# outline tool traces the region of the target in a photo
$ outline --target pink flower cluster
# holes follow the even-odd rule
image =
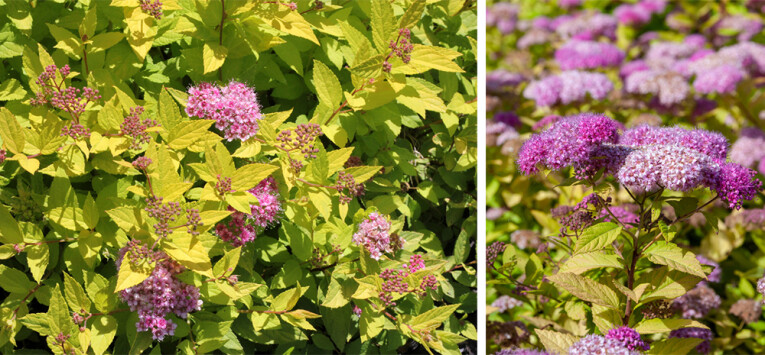
[[[162,2],[159,0],[139,0],[141,9],[145,12],[154,17],[158,20],[161,19],[163,14],[162,9]]]
[[[617,47],[609,43],[592,41],[578,40],[574,39],[567,42],[557,49],[554,56],[559,65],[562,70],[587,69],[615,66],[621,63],[625,56],[624,52]]]
[[[622,341],[593,334],[594,335],[589,335],[572,344],[568,350],[569,355],[585,355],[598,354],[621,355],[640,355],[639,351],[629,349],[627,346],[623,345]]]
[[[216,226],[216,234],[223,240],[230,243],[235,247],[244,245],[248,242],[253,241],[257,235],[257,228],[266,228],[274,224],[277,220],[282,211],[281,202],[279,198],[278,188],[274,177],[268,177],[260,182],[257,186],[247,191],[258,199],[258,205],[250,205],[251,213],[247,214],[237,211],[230,207],[229,210],[233,212],[230,220],[226,223],[221,223]]]
[[[595,40],[603,36],[613,41],[616,37],[616,30],[618,26],[618,21],[614,16],[597,12],[582,12],[575,15],[563,15],[553,20],[551,25],[560,36],[567,39],[570,38],[586,40]]]
[[[141,120],[140,115],[144,112],[144,108],[140,106],[130,108],[130,115],[126,116],[121,124],[121,134],[131,138],[132,142],[131,143],[130,149],[140,149],[142,144],[147,143],[152,139],[146,129],[161,126],[154,120],[149,118]]]
[[[635,4],[623,4],[619,6],[614,10],[614,14],[621,23],[628,25],[640,25],[649,22],[653,14],[663,12],[666,6],[666,2],[663,0],[643,0]]]
[[[630,327],[622,326],[623,327],[616,328],[609,330],[605,337],[608,339],[613,339],[619,341],[624,346],[631,350],[645,351],[649,350],[650,346],[645,342],[641,338],[640,334],[636,331]]]
[[[742,129],[736,142],[731,146],[730,157],[732,161],[751,168],[756,166],[760,174],[765,175],[765,133],[759,129],[750,127]]]
[[[120,299],[129,305],[130,310],[138,313],[139,319],[136,325],[138,331],[151,331],[153,339],[161,341],[168,335],[173,335],[177,325],[166,317],[171,313],[185,319],[190,312],[200,309],[202,304],[198,288],[180,281],[176,276],[186,269],[171,259],[160,250],[152,251],[139,242],[131,242],[120,250],[120,254],[116,262],[119,271],[124,256],[128,254],[131,263],[156,263],[150,276],[138,285],[126,289],[119,292]]]
[[[262,117],[255,91],[243,83],[232,81],[223,87],[207,83],[202,83],[188,90],[189,96],[186,109],[187,115],[216,121],[216,127],[223,133],[225,138],[229,141],[236,139],[244,141],[256,135],[259,128],[258,122]]]
[[[365,189],[363,184],[356,183],[355,179],[352,175],[342,171],[338,173],[338,177],[336,183],[334,187],[340,194],[339,200],[341,204],[347,204],[351,201],[353,197],[361,196],[365,194]]]
[[[393,54],[397,57],[401,58],[402,62],[406,64],[411,60],[410,54],[413,49],[413,45],[411,42],[411,35],[410,30],[406,28],[399,29],[399,35],[396,41],[391,40],[389,47],[391,51],[386,58],[383,64],[383,71],[388,72],[392,69],[392,65],[388,62],[388,58],[390,58]]]
[[[386,217],[377,212],[373,212],[369,214],[368,218],[360,223],[357,231],[353,236],[352,240],[356,245],[363,246],[370,254],[373,259],[379,260],[383,253],[390,253],[400,246],[394,245],[389,234],[391,224]],[[401,242],[403,245],[403,240],[399,239]]]
[[[756,172],[740,165],[726,162],[728,142],[722,135],[709,131],[642,126],[628,130],[620,137],[617,131],[619,123],[604,116],[585,114],[562,119],[542,133],[533,135],[523,146],[517,160],[520,170],[526,174],[535,174],[540,166],[556,171],[571,166],[580,178],[585,178],[602,169],[616,177],[619,182],[637,192],[653,191],[662,188],[679,191],[688,191],[698,188],[706,187],[717,192],[718,196],[732,208],[740,208],[744,200],[752,200],[762,188],[762,182],[755,178]]]
[[[526,88],[523,93],[524,97],[535,100],[538,106],[551,106],[557,103],[567,104],[585,100],[588,94],[593,99],[600,100],[605,98],[614,88],[613,84],[605,74],[591,72],[575,71],[565,71],[559,74],[546,77],[540,80],[531,82]]]

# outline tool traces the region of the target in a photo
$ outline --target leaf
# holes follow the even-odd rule
[[[161,125],[166,131],[171,132],[175,129],[178,124],[184,120],[174,99],[170,95],[167,90],[163,88],[160,93],[158,105],[159,105],[159,111],[158,120]]]
[[[38,332],[42,336],[53,335],[49,325],[50,323],[49,317],[47,313],[31,313],[19,319],[23,325],[32,330]]]
[[[83,217],[83,221],[88,229],[94,229],[98,223],[99,217],[99,210],[92,196],[88,193],[82,209]]]
[[[384,61],[385,55],[379,54],[363,61],[355,65],[350,69],[352,73],[357,75],[363,78],[376,78],[381,75],[382,71],[382,66]]]
[[[179,123],[170,133],[168,139],[168,146],[173,149],[186,149],[195,142],[204,137],[205,134],[215,121],[213,120],[192,120]]]
[[[392,36],[394,35],[396,28],[395,17],[393,8],[389,1],[372,1],[371,12],[371,19],[372,35],[373,41],[379,53],[387,52],[389,49],[390,40],[393,40]]]
[[[455,310],[459,308],[461,304],[453,304],[445,306],[439,307],[427,311],[411,319],[407,324],[413,328],[419,330],[434,330],[440,326],[449,316],[453,314]]]
[[[86,12],[84,17],[81,22],[79,28],[79,34],[81,38],[84,37],[89,39],[93,37],[95,33],[97,22],[97,11],[95,5]]]
[[[232,189],[236,191],[241,191],[248,190],[254,187],[264,179],[271,175],[275,171],[279,169],[276,165],[253,163],[238,168],[234,173],[232,177]]]
[[[228,51],[226,47],[213,43],[205,42],[203,49],[203,54],[204,74],[206,74],[214,71],[221,67],[225,61]]]
[[[94,317],[94,318],[91,324],[91,346],[95,354],[100,355],[107,351],[116,334],[117,326],[117,319],[110,315],[102,315]]]
[[[0,281],[0,288],[1,288],[10,293],[25,294],[35,286],[35,284],[29,280],[26,274],[16,269],[4,265],[0,265]]]
[[[692,252],[684,250],[674,244],[663,241],[658,241],[649,247],[644,253],[649,260],[658,264],[667,265],[670,270],[677,270],[706,279],[706,275],[696,257]]]
[[[306,319],[320,318],[321,316],[311,312],[304,310],[295,310],[281,315],[281,318],[286,322],[294,326],[298,327],[302,329],[311,330],[316,330]]]
[[[337,77],[331,69],[330,69],[324,64],[314,59],[313,82],[319,99],[319,103],[324,105],[330,108],[334,108],[338,106],[343,98],[343,90]]]
[[[622,268],[623,266],[623,261],[616,255],[607,253],[601,250],[586,253],[576,254],[565,261],[560,268],[560,272],[568,272],[576,274],[580,274],[593,269],[605,267]]]
[[[74,323],[73,322],[66,302],[61,293],[59,284],[56,284],[52,292],[50,300],[50,305],[48,310],[49,326],[53,334],[63,333],[68,335]]]
[[[558,286],[568,291],[575,296],[583,300],[614,309],[618,309],[619,305],[619,298],[615,291],[600,283],[585,277],[571,273],[566,273],[560,272],[547,278]]]
[[[66,54],[74,59],[79,59],[82,52],[82,45],[79,39],[73,34],[65,29],[50,23],[46,23],[50,32],[58,43],[54,47],[63,50]]]
[[[241,252],[241,247],[237,247],[237,248],[227,251],[224,255],[215,265],[213,269],[213,275],[216,277],[227,277],[232,274],[237,265],[238,264]]]
[[[23,243],[24,239],[23,234],[19,225],[14,218],[3,204],[0,204],[0,241],[5,244],[14,244]]]
[[[126,232],[129,232],[140,227],[136,213],[135,208],[131,207],[124,206],[105,211],[110,216],[112,221],[117,224],[120,228]]]
[[[682,355],[688,354],[691,351],[697,346],[705,340],[697,338],[669,338],[651,343],[651,347],[647,353],[650,355],[661,355],[665,354]]]
[[[578,337],[570,334],[565,334],[551,330],[537,329],[535,331],[540,341],[548,352],[554,353],[567,354],[571,345],[578,341]]]
[[[423,73],[431,69],[438,70],[444,72],[451,72],[462,73],[465,71],[453,60],[463,55],[459,52],[445,48],[425,45],[414,44],[414,48],[410,54],[410,63],[395,66],[391,71],[392,74],[404,74],[411,75]]]
[[[644,320],[634,326],[634,329],[641,334],[651,334],[669,332],[673,330],[684,328],[693,327],[706,329],[710,329],[705,325],[697,321],[689,319],[667,319],[656,318],[652,319]]]
[[[351,297],[355,291],[356,287],[355,286],[356,282],[354,280],[348,279],[340,281],[335,278],[332,278],[324,299],[322,306],[330,308],[339,308],[344,306],[349,303]]]
[[[378,335],[383,329],[385,322],[384,316],[372,308],[369,303],[366,303],[361,306],[362,310],[362,313],[359,320],[359,328],[362,342],[366,342],[369,341]]]
[[[48,244],[30,246],[26,249],[27,255],[27,261],[34,280],[40,283],[49,264],[50,258],[50,253]]]
[[[13,78],[6,80],[0,84],[0,101],[6,101],[19,100],[24,98],[27,94],[26,90],[22,87],[20,82],[17,80]]]
[[[353,176],[357,184],[363,183],[371,179],[375,175],[379,172],[382,167],[380,166],[361,166],[359,167],[353,167],[345,169],[344,171],[349,174]]]
[[[7,108],[3,107],[0,110],[0,137],[7,148],[12,152],[16,154],[22,154],[25,144],[25,135],[22,128],[16,119],[16,118]]]
[[[68,274],[64,273],[65,288],[65,292],[66,298],[70,308],[74,312],[80,312],[81,310],[88,311],[90,310],[91,301],[90,301],[81,285],[73,278]]]
[[[405,12],[400,19],[397,28],[410,28],[416,25],[420,20],[427,4],[427,1],[412,1],[409,5]]]
[[[309,287],[301,287],[299,282],[296,287],[283,292],[276,296],[271,304],[270,309],[274,311],[289,311],[294,307],[301,296],[305,291]]]
[[[95,53],[103,51],[112,47],[121,41],[126,36],[122,33],[116,32],[100,33],[91,39],[92,42],[88,48],[88,52]]]
[[[116,285],[115,292],[129,288],[139,284],[151,275],[154,265],[135,265],[131,262],[128,251],[123,257],[121,265],[118,273],[118,277]]]
[[[583,231],[581,236],[577,239],[574,251],[575,254],[584,253],[603,249],[609,246],[614,242],[621,232],[622,228],[621,226],[611,222],[604,223],[600,223],[587,228]]]
[[[176,230],[172,235],[171,240],[164,240],[162,244],[162,248],[169,256],[182,265],[189,269],[209,277],[214,277],[212,271],[212,267],[209,255],[209,248],[205,246],[199,238],[204,235],[197,236],[193,236],[187,232]]]

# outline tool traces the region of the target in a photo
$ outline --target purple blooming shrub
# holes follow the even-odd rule
[[[604,99],[613,89],[613,84],[606,75],[599,73],[593,73],[578,71],[566,71],[559,74],[546,77],[546,78],[530,83],[525,89],[523,94],[526,98],[535,100],[538,106],[551,106],[557,103],[568,104],[573,102],[582,101],[589,95],[592,99],[599,100]]]
[[[644,0],[634,4],[623,4],[619,6],[614,10],[614,14],[621,23],[628,25],[640,25],[648,22],[653,14],[663,12],[666,6],[666,2],[662,0]]]
[[[617,47],[609,43],[601,42],[578,40],[570,40],[555,51],[555,60],[559,63],[561,70],[584,69],[591,69],[605,67],[615,66],[621,63],[625,56],[624,52]]]
[[[493,355],[552,355],[545,351],[538,350],[534,349],[520,348],[515,348],[511,349],[503,349],[497,352]]]
[[[752,167],[756,166],[758,162],[764,161],[765,155],[765,133],[758,128],[748,127],[741,130],[738,138],[731,147],[730,152],[730,157],[732,161],[747,167]],[[761,174],[763,171],[761,168],[760,170]]]
[[[188,90],[189,96],[185,112],[190,116],[206,119],[216,120],[215,126],[224,134],[224,138],[230,141],[236,139],[244,141],[256,135],[259,127],[258,122],[262,116],[255,91],[243,83],[232,81],[223,87],[209,83],[202,83]]]
[[[701,282],[693,289],[682,296],[677,298],[673,302],[673,308],[680,312],[683,318],[703,318],[712,310],[718,308],[721,304],[721,298],[705,282]]]
[[[495,300],[492,304],[492,308],[493,307],[499,308],[499,312],[505,312],[510,309],[524,305],[522,301],[512,297],[506,295],[502,295]]]
[[[496,27],[501,33],[506,34],[513,32],[516,28],[518,20],[519,7],[517,5],[509,3],[504,3],[500,2],[486,8],[486,27]]]
[[[496,94],[504,92],[504,91],[520,84],[525,81],[524,76],[518,73],[509,72],[505,70],[499,69],[487,73],[486,78],[486,84],[487,92]]]
[[[567,39],[572,38],[586,40],[595,40],[602,36],[612,40],[616,39],[616,29],[618,26],[618,21],[614,16],[597,12],[582,12],[573,16],[569,15],[563,15],[554,20],[552,25],[554,26],[556,32],[562,37]]]

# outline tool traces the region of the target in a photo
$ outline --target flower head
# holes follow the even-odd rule
[[[622,62],[625,56],[624,52],[612,44],[603,42],[576,40],[571,40],[556,50],[555,54],[555,58],[562,70],[585,69],[590,69],[614,66]]]
[[[394,247],[389,234],[391,224],[386,217],[376,212],[371,212],[367,219],[361,222],[358,227],[358,231],[353,236],[353,241],[356,245],[363,246],[370,254],[373,259],[379,260],[383,253],[393,252]]]
[[[255,136],[259,128],[258,121],[262,120],[262,116],[255,91],[246,85],[232,80],[227,86],[222,87],[208,83],[203,83],[189,89],[189,98],[187,103],[186,112],[189,116],[215,120],[217,128],[224,133],[224,137],[229,141],[236,139],[243,141]]]
[[[598,354],[621,355],[638,355],[640,352],[633,350],[622,344],[622,341],[616,339],[608,338],[598,335],[588,335],[571,345],[567,352],[571,355],[583,355]]]

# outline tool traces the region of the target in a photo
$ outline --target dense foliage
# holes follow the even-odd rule
[[[455,352],[476,340],[475,254],[476,200],[476,4],[471,1],[268,1],[212,0],[14,1],[0,1],[0,135],[3,144],[0,153],[0,319],[0,353],[13,353],[18,349],[73,354],[96,353],[326,353]]]
[[[487,10],[487,187],[487,257],[488,349],[499,354],[607,354],[758,353],[765,351],[765,322],[761,317],[765,287],[765,254],[762,182],[765,171],[765,122],[763,2],[711,2],[646,0],[627,2],[560,0],[554,1],[492,2]]]

